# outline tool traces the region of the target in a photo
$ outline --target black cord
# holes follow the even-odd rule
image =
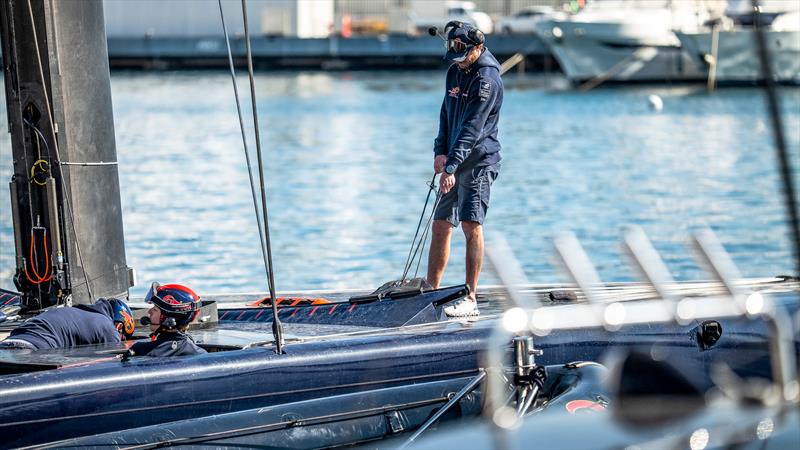
[[[417,265],[416,265],[414,277],[416,277],[424,254],[425,245],[427,241],[427,239],[435,213],[441,200],[442,196],[441,192],[437,192],[437,196],[431,211],[422,237],[418,246],[421,245],[421,251],[419,251],[419,255],[417,258]]]
[[[220,16],[227,49],[229,66],[233,87],[235,100],[245,156],[247,166],[252,198],[256,219],[261,247],[262,256],[264,261],[265,271],[269,272],[269,265],[266,248],[264,233],[261,222],[259,204],[257,199],[246,136],[239,96],[234,65],[230,43],[225,21],[222,4],[222,0],[218,0]]]
[[[283,345],[282,327],[279,319],[278,314],[274,276],[274,269],[271,248],[271,242],[269,233],[268,212],[263,162],[260,140],[260,135],[254,79],[250,34],[249,33],[247,9],[247,0],[242,0],[243,23],[244,27],[248,70],[255,137],[259,179],[261,194],[261,201],[264,226],[264,234],[266,243],[268,266],[268,282],[272,306],[273,316],[272,329],[275,341],[277,354],[281,354]]]
[[[420,216],[418,223],[404,267],[403,274],[400,281],[405,280],[409,270],[413,263],[416,253],[414,253],[414,257],[411,256],[417,244],[417,240],[422,222],[423,222],[431,194],[435,189],[435,182],[436,174],[435,172],[429,184],[429,190],[427,194],[423,209]],[[434,205],[434,212],[436,208],[436,205]],[[437,196],[437,204],[438,202],[438,194]]]

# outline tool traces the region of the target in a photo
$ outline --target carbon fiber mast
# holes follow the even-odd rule
[[[21,292],[24,309],[35,310],[61,303],[90,303],[99,297],[126,296],[133,280],[125,256],[107,50],[102,1],[5,0],[0,3],[0,37],[2,41],[3,66],[14,169],[10,185],[16,256],[15,284]]]

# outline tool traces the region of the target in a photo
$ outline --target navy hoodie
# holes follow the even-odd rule
[[[81,345],[120,342],[120,336],[113,321],[113,307],[107,299],[100,299],[92,305],[78,305],[71,307],[54,308],[44,312],[28,320],[18,327],[11,331],[9,338],[25,340],[40,349],[64,348]]]
[[[434,143],[434,155],[447,155],[446,169],[450,172],[462,171],[473,167],[493,165],[501,160],[500,152],[501,146],[497,139],[499,114],[503,99],[503,85],[500,75],[500,65],[487,48],[480,56],[465,72],[458,68],[457,64],[452,64],[447,73],[445,94],[440,113],[439,133]]]
[[[162,332],[157,335],[155,340],[141,341],[134,344],[128,351],[128,356],[149,356],[154,357],[177,356],[184,356],[202,354],[207,353],[204,349],[196,345],[188,335],[180,332]]]

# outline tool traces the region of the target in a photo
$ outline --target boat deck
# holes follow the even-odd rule
[[[200,344],[212,350],[226,350],[273,343],[271,313],[270,307],[252,305],[265,297],[263,293],[205,295],[203,299],[215,301],[218,308],[219,322],[190,331],[190,335]],[[321,323],[309,316],[299,323],[283,320],[284,338],[288,343],[359,334],[372,334],[395,329],[404,325],[402,317],[397,324],[386,318],[376,317],[348,322],[346,318],[337,323]],[[574,286],[554,284],[528,284],[520,287],[521,297],[529,302],[529,306],[556,306],[571,303],[586,302],[585,297]],[[281,297],[323,298],[332,302],[328,312],[318,313],[322,320],[334,317],[333,310],[340,306],[337,313],[343,317],[355,308],[350,301],[352,297],[369,293],[363,290],[315,291],[282,292]],[[83,360],[115,355],[124,351],[124,343],[117,346],[89,346],[76,350],[37,351],[37,360],[64,359],[68,353],[71,363],[78,363]],[[482,315],[469,321],[493,319],[509,305],[508,291],[500,286],[486,286],[478,291],[478,302]],[[612,283],[605,286],[600,297],[615,301],[656,299],[657,295],[650,285],[642,283]],[[742,285],[751,290],[765,292],[781,292],[800,290],[800,283],[796,280],[780,278],[743,279]],[[676,283],[673,287],[674,294],[682,296],[704,296],[725,294],[721,283],[706,281]],[[316,310],[313,304],[292,308],[281,306],[281,318],[292,315],[292,310],[298,316],[313,315]],[[133,298],[130,305],[142,315],[149,306],[140,299]],[[14,321],[0,324],[0,339],[5,338],[15,325]],[[430,314],[426,319],[415,322],[421,324],[440,321],[444,318]],[[138,338],[146,338],[147,330],[141,326],[137,331]]]
[[[522,299],[531,302],[535,302],[542,306],[560,305],[565,303],[586,302],[586,297],[574,284],[526,284],[519,287],[519,292]],[[659,298],[657,292],[648,283],[632,282],[605,283],[599,297],[617,301],[640,300],[651,300]],[[497,314],[503,311],[510,302],[507,288],[499,285],[480,286],[476,295],[482,314]],[[745,289],[764,292],[782,292],[800,289],[800,280],[795,280],[788,277],[777,277],[751,278],[741,280],[739,284]],[[668,288],[678,296],[703,296],[722,295],[727,292],[721,282],[703,280],[702,281],[678,282]],[[372,291],[351,289],[353,290],[314,290],[279,292],[278,297],[296,298],[323,298],[333,302],[346,302],[352,297],[367,294]],[[268,297],[266,293],[235,293],[227,294],[205,295],[203,299],[216,301],[221,309],[245,307],[257,301]],[[132,305],[142,306],[141,299],[131,298]]]

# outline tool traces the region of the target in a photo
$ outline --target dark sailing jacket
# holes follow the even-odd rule
[[[446,170],[451,173],[478,166],[488,166],[501,161],[500,151],[501,147],[497,139],[499,114],[503,99],[503,85],[500,75],[500,65],[493,55],[486,48],[479,58],[465,72],[458,68],[457,64],[452,64],[447,72],[446,83],[446,90],[440,112],[439,132],[434,144],[434,155],[447,155]]]
[[[163,332],[158,334],[155,340],[140,341],[131,346],[128,352],[128,356],[149,356],[156,357],[179,356],[187,356],[207,353],[207,351],[196,345],[188,335],[178,332]]]
[[[9,338],[27,341],[39,349],[65,348],[81,345],[120,342],[120,336],[113,321],[113,309],[109,301],[105,299],[100,299],[95,304],[57,308],[46,311],[28,320],[11,332]]]

